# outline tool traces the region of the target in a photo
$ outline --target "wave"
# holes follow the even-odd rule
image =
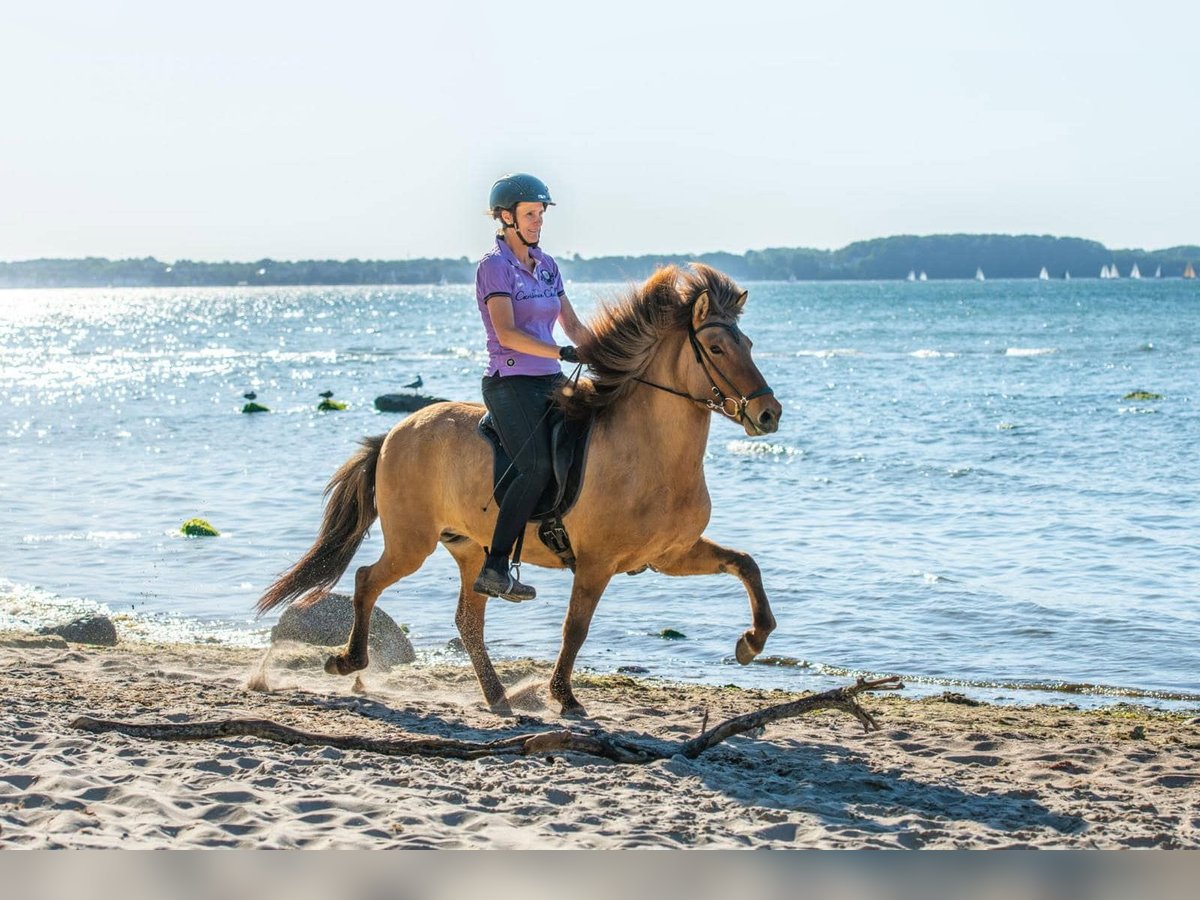
[[[919,349],[908,354],[914,358],[923,359],[946,358],[953,358],[957,356],[957,353],[948,351],[941,351],[930,349]]]
[[[794,355],[798,357],[808,357],[820,359],[827,359],[835,357],[846,357],[861,356],[861,351],[850,348],[829,348],[831,349],[811,350],[804,350],[796,351]]]
[[[87,532],[73,532],[53,534],[28,534],[22,537],[22,543],[29,544],[81,541],[96,542],[110,542],[136,540],[140,538],[141,534],[136,532],[116,531],[89,531]]]
[[[734,440],[726,443],[725,448],[728,452],[736,456],[757,457],[787,457],[803,455],[803,451],[786,445],[773,443],[760,440]]]
[[[1051,355],[1058,353],[1058,348],[1014,348],[1006,348],[1005,355],[1011,357],[1033,357]]]
[[[169,613],[115,613],[105,604],[84,598],[57,595],[40,588],[0,579],[0,630],[35,632],[44,627],[63,624],[85,616],[104,615],[112,620],[120,640],[155,643],[217,644],[238,647],[261,647],[269,644],[269,629],[241,626],[236,623],[189,618]]]
[[[1056,680],[1041,680],[971,679],[867,671],[819,663],[810,663],[804,666],[819,674],[843,677],[859,677],[874,679],[897,675],[906,683],[945,687],[960,687],[993,690],[1062,694],[1089,697],[1195,703],[1200,702],[1200,693]]]

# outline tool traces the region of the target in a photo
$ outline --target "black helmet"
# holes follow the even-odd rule
[[[489,196],[489,209],[493,211],[500,209],[513,209],[519,202],[540,202],[549,205],[554,205],[547,187],[542,181],[532,175],[521,173],[513,173],[505,176],[495,182]]]

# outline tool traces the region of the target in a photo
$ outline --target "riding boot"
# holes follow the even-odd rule
[[[498,556],[489,553],[481,570],[472,587],[475,592],[501,598],[513,602],[520,602],[535,599],[536,591],[533,587],[521,583],[512,573],[507,556]]]

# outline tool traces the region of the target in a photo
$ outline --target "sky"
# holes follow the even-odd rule
[[[492,181],[510,171],[530,171],[547,182],[555,199],[541,242],[553,254],[586,256],[803,247],[831,248],[886,235],[970,232],[1070,235],[1098,240],[1114,248],[1200,244],[1200,4],[1154,0],[891,2],[649,2],[363,2],[40,2],[8,6],[0,29],[0,260],[92,256],[206,260],[480,257],[494,232],[484,208]]]

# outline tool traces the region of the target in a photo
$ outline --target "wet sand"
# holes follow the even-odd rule
[[[380,737],[419,735],[481,740],[570,726],[677,740],[697,735],[706,714],[710,723],[795,698],[786,693],[674,684],[619,676],[579,676],[575,687],[592,718],[568,723],[547,706],[502,719],[483,708],[469,665],[406,666],[353,679],[324,675],[315,649],[282,649],[263,664],[264,651],[213,646],[126,644],[110,649],[63,643],[60,638],[0,634],[0,846],[97,848],[276,847],[549,848],[1200,847],[1200,717],[1120,705],[1099,710],[971,705],[940,698],[906,699],[902,692],[864,697],[882,730],[868,734],[845,713],[825,711],[771,725],[760,735],[736,737],[691,761],[680,757],[648,764],[618,764],[572,752],[533,757],[502,756],[466,761],[285,745],[246,737],[194,742],[167,742],[73,730],[74,717],[181,722],[240,717],[266,718],[310,731]],[[505,683],[527,685],[543,699],[548,663],[525,661],[498,666]]]

